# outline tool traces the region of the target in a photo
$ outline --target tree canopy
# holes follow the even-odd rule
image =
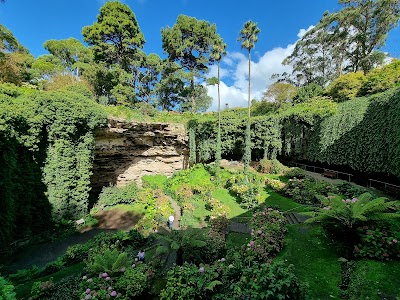
[[[216,31],[216,26],[204,20],[198,20],[195,18],[184,15],[180,15],[177,19],[176,24],[172,27],[166,27],[161,30],[162,37],[162,41],[164,52],[168,54],[168,60],[178,63],[181,68],[185,71],[184,75],[185,85],[189,85],[192,112],[196,111],[195,83],[202,79],[203,75],[208,72],[208,65],[212,63],[213,59],[211,55],[213,50],[213,46],[220,38]]]

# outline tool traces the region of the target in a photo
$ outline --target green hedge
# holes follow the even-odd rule
[[[369,172],[386,172],[400,177],[400,87],[385,92],[366,97],[358,98],[338,104],[321,97],[309,102],[303,103],[283,109],[275,113],[252,118],[251,124],[253,157],[262,153],[264,158],[273,159],[278,153],[294,158],[331,164],[348,166],[358,171]],[[222,133],[222,154],[227,156],[236,155],[242,155],[244,147],[245,117],[233,110],[222,113],[221,129]],[[191,142],[191,150],[195,149],[197,161],[207,161],[214,157],[216,142],[216,120],[203,122],[197,121],[191,121],[188,125],[190,136],[196,136]]]
[[[101,107],[91,99],[77,87],[76,91],[62,90],[55,92],[45,92],[33,91],[27,94],[15,87],[15,93],[10,96],[0,89],[0,219],[1,225],[0,230],[0,244],[37,233],[44,229],[49,229],[49,223],[52,219],[59,220],[63,218],[81,218],[87,211],[93,153],[94,140],[93,133],[98,126],[105,124],[106,116]]]

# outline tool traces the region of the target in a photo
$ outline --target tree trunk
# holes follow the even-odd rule
[[[192,109],[191,108],[193,115],[195,112],[195,104],[194,89],[194,79],[191,79],[191,87],[192,93],[191,95]]]
[[[218,81],[217,85],[218,97],[218,126],[217,139],[217,143],[216,160],[217,170],[219,170],[221,157],[221,121],[220,96],[220,59],[218,62]]]
[[[177,251],[177,254],[176,263],[178,266],[182,266],[183,264],[183,251],[181,246]]]
[[[250,81],[251,77],[251,70],[250,66],[251,58],[250,50],[249,48],[248,57],[248,110],[246,127],[245,138],[245,146],[244,161],[244,165],[245,181],[248,182],[248,169],[250,164],[251,158],[251,144],[250,123],[250,109],[251,89],[250,91],[251,85]]]

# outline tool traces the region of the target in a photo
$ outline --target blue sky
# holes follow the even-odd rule
[[[278,73],[286,69],[280,65],[282,59],[288,55],[302,32],[319,21],[324,11],[328,10],[332,12],[341,9],[336,0],[283,0],[279,1],[263,0],[249,0],[245,1],[233,0],[125,0],[121,2],[128,5],[135,14],[146,41],[144,52],[149,53],[156,53],[163,57],[160,29],[167,26],[173,26],[179,14],[184,14],[208,21],[216,24],[217,30],[228,46],[228,55],[223,63],[222,97],[228,100],[230,107],[246,105],[246,75],[245,52],[240,49],[240,44],[236,41],[240,30],[245,22],[250,19],[256,22],[261,30],[258,41],[252,56],[252,60],[254,71],[252,93],[252,98],[259,98],[264,90],[271,82],[269,78],[272,73]],[[4,4],[0,4],[0,22],[12,31],[18,40],[36,57],[47,52],[42,46],[45,41],[51,39],[63,39],[74,37],[82,41],[81,28],[94,23],[104,0],[6,0]],[[389,52],[390,56],[399,57],[400,31],[397,27],[389,35],[386,45],[383,50]],[[209,94],[215,98],[216,94],[215,88],[210,87]],[[211,68],[211,74],[215,74],[215,68]]]

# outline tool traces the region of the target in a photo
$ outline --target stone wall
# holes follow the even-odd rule
[[[108,127],[100,130],[96,134],[95,156],[93,174],[91,179],[93,193],[99,193],[102,187],[111,185],[122,186],[130,182],[135,181],[141,186],[141,176],[151,174],[161,174],[169,176],[176,171],[187,167],[189,153],[188,142],[188,138],[183,124],[129,122],[124,120],[114,119],[110,119],[108,123]]]

